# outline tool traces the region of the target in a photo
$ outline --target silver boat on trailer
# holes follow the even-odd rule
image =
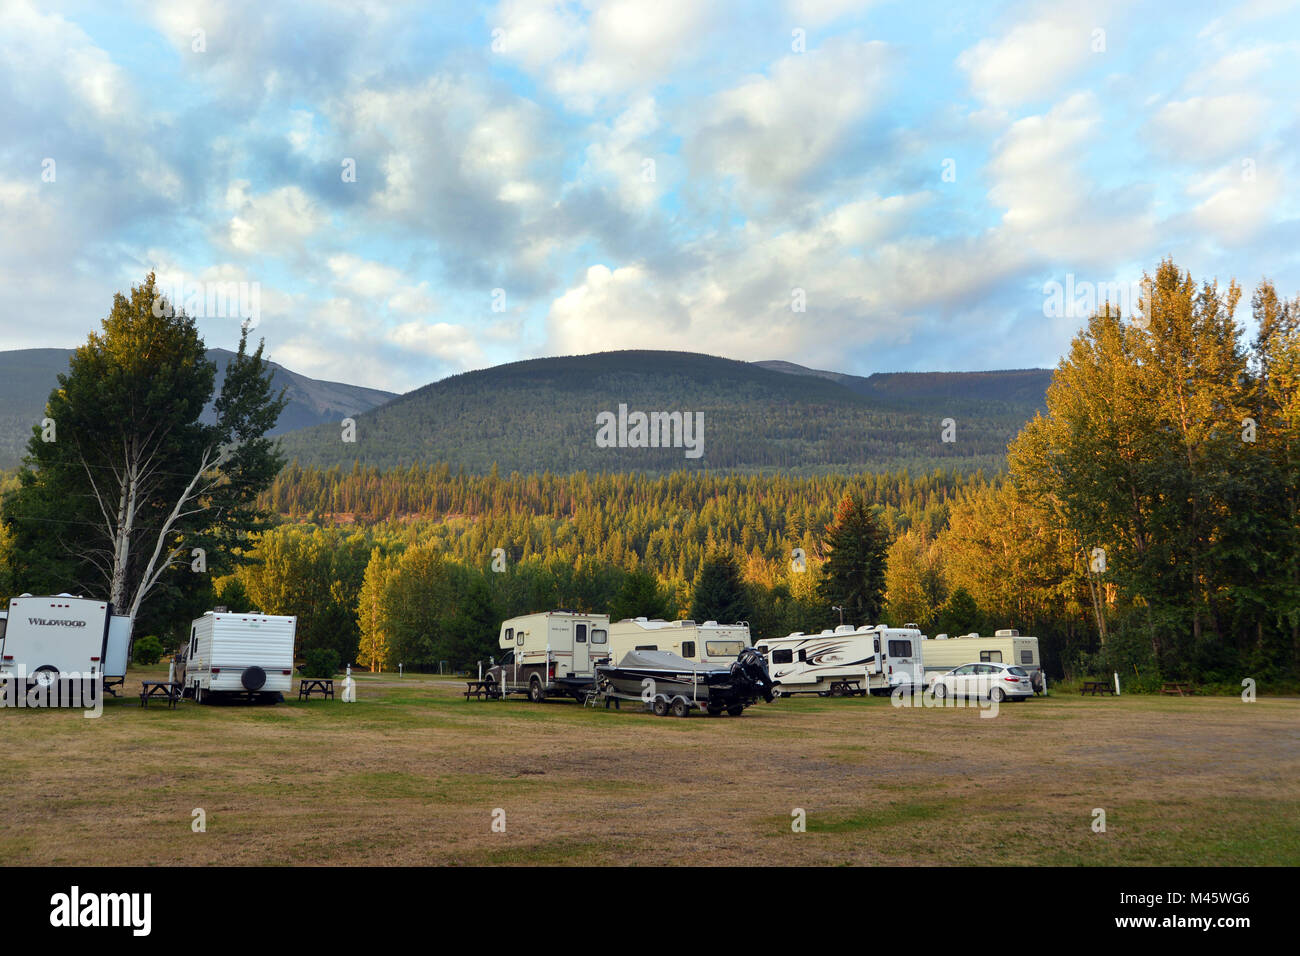
[[[761,699],[772,701],[772,683],[763,656],[747,647],[731,664],[697,663],[666,651],[629,651],[617,665],[601,665],[596,668],[597,693],[608,701],[638,701],[649,706],[656,715],[689,716],[694,709],[715,716],[725,713],[737,717],[747,707]]]

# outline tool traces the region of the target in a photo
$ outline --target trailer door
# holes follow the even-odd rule
[[[590,671],[589,625],[585,623],[575,623],[573,642],[572,672],[585,674]]]

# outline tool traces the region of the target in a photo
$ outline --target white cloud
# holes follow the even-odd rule
[[[1197,225],[1213,234],[1222,244],[1231,245],[1244,242],[1255,236],[1270,220],[1283,194],[1283,176],[1276,161],[1255,161],[1233,162],[1194,182],[1188,188],[1189,196],[1200,198],[1191,215]]]
[[[1149,128],[1154,141],[1171,159],[1184,162],[1201,162],[1215,160],[1242,151],[1253,152],[1251,145],[1256,144],[1268,111],[1267,103],[1256,95],[1237,93],[1208,97],[1193,97],[1185,100],[1166,103],[1152,118]]]
[[[962,53],[957,60],[958,66],[966,72],[974,93],[993,107],[1009,108],[1053,94],[1082,69],[1092,57],[1093,30],[1104,27],[1100,5],[1091,10],[1073,3],[1047,11],[1029,22],[1018,24],[997,38],[986,38]]]
[[[247,180],[236,180],[229,185],[226,194],[226,207],[233,212],[219,240],[234,250],[247,254],[280,253],[299,245],[328,223],[328,216],[313,199],[297,186],[280,187],[267,193],[252,195]]]
[[[783,57],[775,63],[768,76],[756,75],[713,97],[703,108],[688,148],[698,168],[739,179],[745,187],[771,191],[795,190],[803,179],[828,160],[877,103],[889,59],[888,47],[882,43],[835,39],[818,49]]]

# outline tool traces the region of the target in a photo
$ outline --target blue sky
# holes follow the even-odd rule
[[[951,10],[949,4],[802,0],[764,4],[694,0],[505,0],[497,5],[219,2],[37,4],[0,0],[0,349],[78,345],[105,314],[113,296],[154,269],[168,283],[255,283],[258,326],[273,359],[307,375],[402,391],[457,372],[522,358],[620,348],[686,349],[750,360],[777,358],[850,372],[1054,366],[1082,320],[1044,310],[1046,283],[1132,283],[1168,255],[1198,278],[1273,279],[1287,296],[1300,292],[1297,125],[1300,7],[1295,3],[1017,3]],[[234,346],[238,320],[206,312],[198,320],[209,346]]]

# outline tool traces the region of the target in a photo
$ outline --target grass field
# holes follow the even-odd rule
[[[357,704],[323,701],[266,706],[139,706],[134,697],[109,702],[99,720],[73,712],[0,711],[4,737],[0,800],[0,864],[786,864],[1069,864],[1300,865],[1300,700],[1125,697],[1095,699],[1064,695],[1003,706],[995,719],[981,718],[977,709],[895,709],[888,700],[792,698],[751,707],[742,718],[659,718],[635,712],[585,709],[571,702],[465,702],[457,684],[432,678],[359,675]],[[806,832],[791,832],[793,809],[806,812]],[[1106,833],[1092,831],[1094,807],[1106,812]],[[193,810],[206,814],[206,833],[192,832]],[[505,810],[505,833],[491,831],[496,808]],[[136,670],[130,685],[165,674]]]

